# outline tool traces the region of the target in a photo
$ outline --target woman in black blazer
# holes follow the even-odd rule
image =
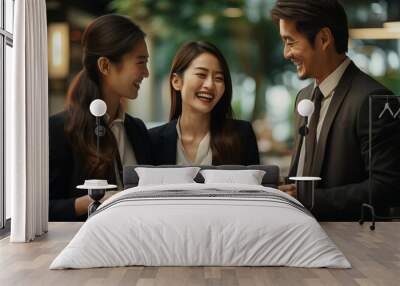
[[[171,99],[170,122],[164,125],[149,130],[153,146],[153,157],[157,165],[169,164],[186,165],[211,165],[234,164],[246,165],[259,164],[259,157],[256,138],[252,127],[249,122],[233,119],[231,106],[232,92],[232,84],[229,69],[226,61],[221,52],[211,43],[197,41],[185,44],[178,52],[173,61],[170,76],[170,91]]]
[[[49,221],[81,221],[87,219],[87,210],[91,200],[87,195],[87,191],[75,189],[77,185],[83,184],[85,179],[107,179],[109,183],[121,186],[121,167],[128,164],[152,164],[149,134],[144,124],[139,118],[134,118],[125,113],[121,104],[122,99],[136,99],[142,80],[149,75],[147,67],[148,52],[144,39],[145,35],[141,29],[126,17],[115,15],[105,15],[94,20],[86,29],[82,37],[83,53],[83,68],[72,82],[68,93],[66,110],[49,118],[49,156],[50,162],[49,201]],[[99,159],[96,152],[95,117],[89,113],[89,105],[95,99],[103,99],[107,105],[107,114],[101,118],[106,131],[100,140]]]

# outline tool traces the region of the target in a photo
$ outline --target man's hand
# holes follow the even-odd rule
[[[282,185],[278,186],[278,189],[283,192],[287,193],[287,194],[296,198],[297,196],[297,192],[296,185],[294,184],[289,184],[285,185]]]

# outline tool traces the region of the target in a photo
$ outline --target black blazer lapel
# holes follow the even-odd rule
[[[149,146],[144,146],[145,143],[144,143],[140,137],[142,133],[139,127],[140,126],[137,126],[136,122],[127,116],[125,118],[124,124],[126,132],[128,139],[131,144],[138,164],[143,164],[148,161],[147,159],[146,152],[143,151]]]
[[[177,142],[178,136],[176,128],[177,120],[171,120],[167,125],[162,135],[162,143],[163,147],[161,149],[161,154],[163,164],[169,164],[173,165],[176,164],[176,158]],[[156,145],[155,148],[159,148]]]
[[[343,75],[338,85],[335,90],[333,97],[331,101],[325,118],[323,124],[319,138],[316,152],[313,164],[312,170],[312,174],[320,177],[322,169],[325,153],[326,145],[330,130],[334,120],[339,110],[341,105],[347,94],[351,86],[352,81],[354,74],[356,70],[356,66],[352,63],[350,63]]]

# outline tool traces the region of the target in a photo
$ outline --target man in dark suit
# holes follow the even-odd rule
[[[296,64],[299,79],[312,78],[313,82],[297,94],[296,105],[303,99],[313,99],[315,110],[309,122],[309,133],[305,140],[301,140],[297,130],[304,124],[304,119],[295,113],[295,151],[292,159],[289,176],[318,176],[323,179],[317,186],[313,213],[319,220],[354,220],[359,218],[361,204],[368,201],[369,165],[369,95],[387,95],[392,93],[382,85],[358,69],[346,55],[348,44],[348,30],[346,14],[341,4],[336,0],[278,0],[271,14],[279,29],[284,45],[284,57]],[[373,170],[372,185],[375,206],[385,209],[390,206],[389,202],[399,199],[400,172],[399,141],[399,121],[392,118],[385,118],[375,124],[372,145],[373,154],[372,165]],[[292,194],[296,194],[295,185],[282,185],[279,189]],[[378,108],[373,108],[372,113],[373,118],[377,118]]]

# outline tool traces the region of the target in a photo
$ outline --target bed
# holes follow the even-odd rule
[[[193,182],[144,185],[138,185],[138,175],[135,167],[124,168],[124,183],[128,188],[104,202],[99,208],[85,223],[67,246],[50,265],[50,269],[110,267],[137,265],[152,266],[277,266],[351,268],[350,264],[343,254],[330,239],[312,215],[297,200],[274,188],[280,171],[274,166],[221,166],[217,169],[243,170],[256,169],[265,170],[259,185],[234,182],[227,183],[205,182],[198,172]],[[214,167],[202,167],[202,169],[214,169]]]

